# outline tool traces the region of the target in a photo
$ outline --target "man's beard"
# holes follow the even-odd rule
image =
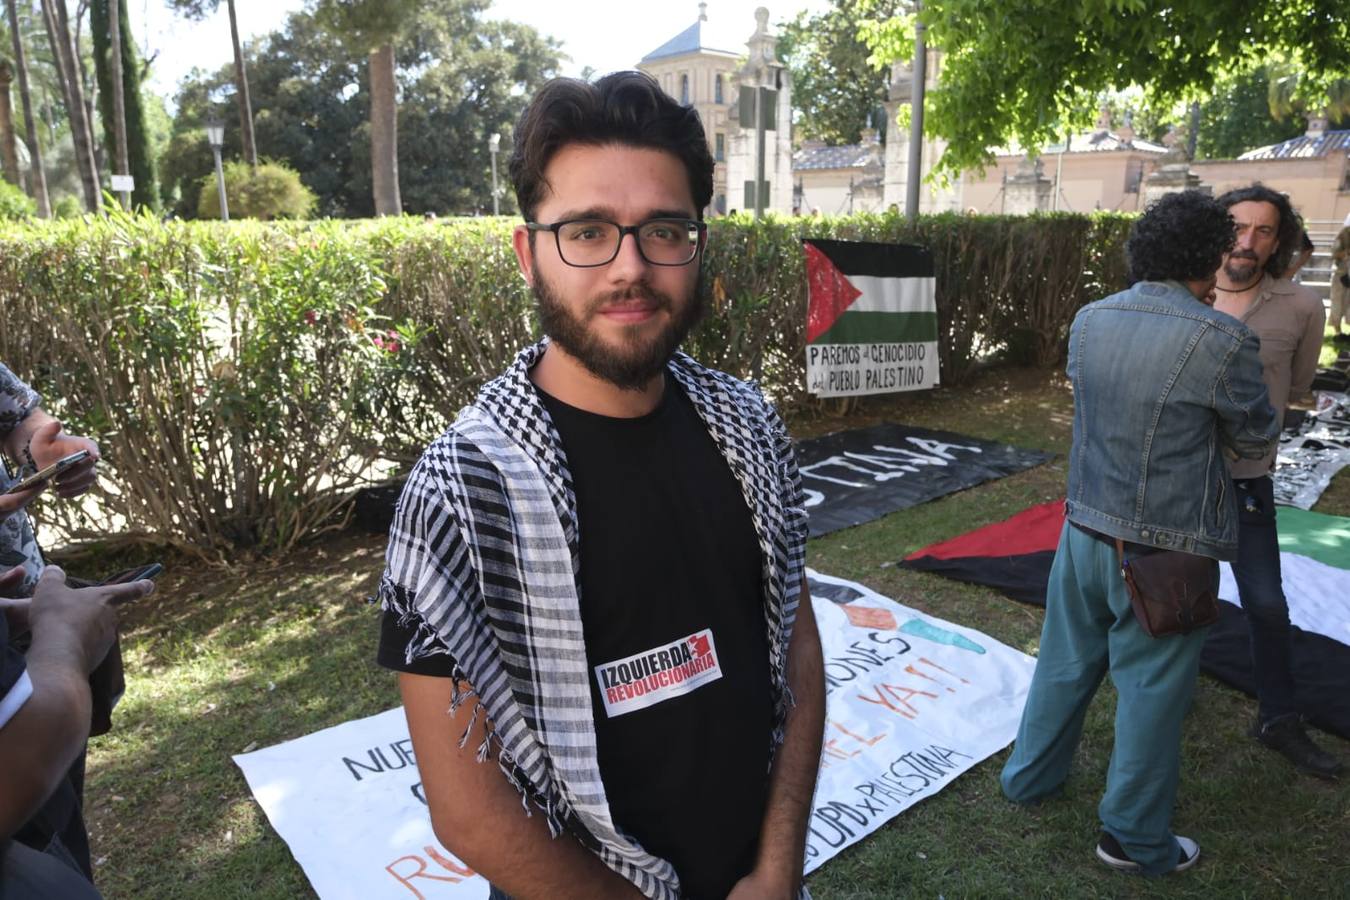
[[[535,267],[533,271],[532,290],[537,300],[542,329],[549,338],[593,375],[624,390],[642,390],[664,370],[674,352],[701,318],[705,307],[700,285],[696,284],[683,304],[676,304],[672,297],[656,290],[643,280],[622,291],[612,292],[595,297],[588,301],[582,315],[575,317]],[[669,320],[659,333],[650,337],[640,337],[640,324],[622,328],[619,345],[609,344],[589,327],[589,323],[605,305],[638,298],[656,305],[654,312],[667,311]]]
[[[1224,273],[1230,281],[1236,284],[1245,284],[1251,281],[1258,272],[1260,264],[1256,256],[1248,251],[1233,251],[1226,259],[1223,266]]]

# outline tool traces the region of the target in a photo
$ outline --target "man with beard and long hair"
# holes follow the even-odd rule
[[[663,93],[648,75],[622,71],[593,82],[553,80],[530,102],[516,129],[509,171],[524,218],[512,237],[520,269],[536,297],[544,336],[484,389],[414,467],[395,513],[380,591],[383,614],[379,661],[397,671],[426,801],[438,840],[491,882],[493,897],[787,898],[800,896],[806,828],[822,739],[824,696],[822,655],[803,575],[806,516],[801,483],[785,426],[755,387],[700,365],[677,349],[702,312],[699,284],[714,166],[698,115]]]
[[[1306,396],[1314,378],[1321,349],[1326,315],[1321,301],[1310,289],[1281,277],[1302,242],[1303,224],[1284,195],[1258,183],[1226,193],[1218,199],[1228,210],[1236,225],[1236,242],[1218,269],[1216,308],[1241,321],[1259,337],[1263,375],[1271,402],[1281,419],[1289,403]],[[1288,604],[1283,592],[1272,475],[1277,451],[1273,448],[1261,458],[1236,460],[1230,465],[1239,511],[1239,553],[1232,566],[1241,604],[1247,612],[1259,712],[1250,734],[1312,776],[1335,779],[1344,768],[1341,762],[1311,741],[1296,710]]]

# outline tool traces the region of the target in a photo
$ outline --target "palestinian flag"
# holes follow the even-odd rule
[[[827,240],[804,240],[809,298],[807,329],[807,390],[820,396],[849,396],[931,388],[938,384],[938,331],[933,260],[927,249],[920,246]]]
[[[1350,518],[1330,516],[1282,506],[1278,513],[1283,582],[1293,627],[1293,653],[1298,706],[1310,722],[1326,730],[1350,738]],[[1062,500],[1035,506],[1009,519],[919,550],[898,565],[993,588],[1019,601],[1044,606],[1049,573],[1064,521]],[[1221,564],[1221,620],[1209,630],[1201,662],[1202,670],[1250,694],[1255,694],[1247,625],[1229,565]]]

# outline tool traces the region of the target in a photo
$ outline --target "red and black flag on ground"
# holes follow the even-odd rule
[[[1350,739],[1350,520],[1281,506],[1279,510],[1282,572],[1291,615],[1296,704],[1313,724]],[[1005,520],[921,549],[899,563],[901,567],[940,575],[963,582],[992,588],[1022,602],[1044,606],[1051,567],[1064,521],[1064,500],[1037,505]],[[1221,565],[1221,620],[1208,631],[1200,665],[1207,673],[1247,693],[1255,695],[1246,615],[1240,606],[1230,566]]]

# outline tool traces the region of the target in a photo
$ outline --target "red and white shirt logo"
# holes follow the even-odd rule
[[[722,673],[711,630],[705,629],[687,637],[626,658],[595,666],[594,670],[607,713],[611,718],[648,707],[691,692],[703,685],[721,679]]]

